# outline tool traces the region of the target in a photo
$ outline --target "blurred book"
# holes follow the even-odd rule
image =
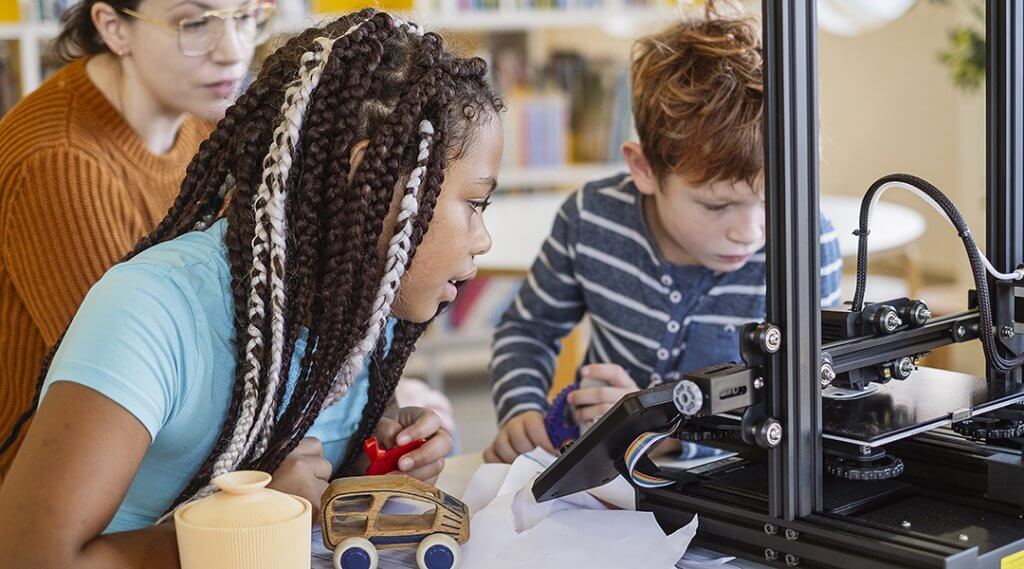
[[[19,83],[17,74],[13,66],[14,54],[11,48],[13,42],[0,42],[0,116],[2,116],[16,104],[19,98]]]
[[[0,21],[5,23],[10,22],[19,22],[21,18],[20,8],[18,0],[5,0],[0,3]]]
[[[414,7],[414,0],[311,0],[310,5],[312,12],[317,13],[337,13],[357,11],[367,7],[372,7],[387,11],[411,11]]]
[[[489,57],[500,89],[504,95],[507,111],[503,119],[505,131],[505,150],[503,166],[520,168],[561,166],[576,163],[620,162],[620,144],[635,137],[631,109],[627,66],[625,62],[598,58],[588,58],[575,51],[557,51],[551,54],[548,61],[531,65],[526,55],[526,46],[512,36],[498,36],[493,40]]]
[[[34,0],[36,8],[36,15],[40,20],[47,21],[54,21],[59,20],[62,14],[69,8],[74,5],[79,3],[79,0]]]

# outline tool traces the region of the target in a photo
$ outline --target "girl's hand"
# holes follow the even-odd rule
[[[313,526],[316,527],[320,521],[319,511],[323,494],[327,488],[332,474],[333,466],[324,457],[322,444],[320,440],[314,437],[304,437],[272,474],[272,480],[268,487],[289,494],[303,497],[311,503],[313,510]]]
[[[401,457],[398,463],[398,473],[408,475],[433,485],[444,466],[444,457],[449,454],[453,446],[452,436],[441,427],[440,417],[433,411],[417,407],[405,407],[400,409],[395,417],[383,416],[375,429],[374,434],[383,448],[390,448],[403,445],[417,439],[427,439],[426,443]]]

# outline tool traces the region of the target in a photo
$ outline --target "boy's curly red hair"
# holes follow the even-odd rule
[[[634,45],[631,73],[634,118],[643,151],[655,174],[660,177],[670,173],[682,173],[691,183],[700,184],[718,181],[743,180],[754,186],[761,179],[764,163],[762,140],[763,89],[762,84],[762,56],[759,27],[753,19],[720,18],[711,9],[704,18],[679,23],[662,32],[639,39]]]

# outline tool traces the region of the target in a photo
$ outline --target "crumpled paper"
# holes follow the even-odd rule
[[[555,458],[540,449],[518,458],[511,466],[483,465],[467,488],[464,497],[472,512],[471,539],[463,547],[463,568],[509,569],[527,567],[534,569],[577,567],[592,569],[619,569],[640,564],[647,568],[673,569],[685,552],[697,529],[697,520],[667,536],[650,513],[624,509],[610,509],[604,503],[622,502],[626,493],[630,496],[625,505],[632,505],[632,489],[624,482],[612,482],[598,494],[603,496],[600,500],[591,493],[580,493],[540,504],[533,500],[529,489],[537,475]]]

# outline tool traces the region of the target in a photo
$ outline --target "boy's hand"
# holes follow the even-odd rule
[[[625,395],[639,390],[638,386],[621,366],[614,364],[590,364],[580,369],[583,378],[600,381],[606,384],[598,387],[579,388],[568,395],[568,402],[573,408],[573,416],[578,425],[584,426],[598,419]]]
[[[320,520],[319,511],[323,493],[327,488],[334,467],[324,457],[321,441],[314,437],[305,437],[285,458],[272,474],[272,480],[268,487],[288,494],[300,496],[308,500],[313,508],[313,526],[318,525]]]
[[[544,421],[544,415],[538,411],[528,411],[515,416],[506,422],[500,429],[491,445],[484,452],[484,462],[498,462],[511,463],[520,455],[540,447],[553,454],[557,454],[548,436]]]
[[[453,446],[453,442],[449,433],[441,427],[441,419],[433,410],[416,407],[405,407],[400,409],[394,418],[383,416],[376,427],[374,434],[383,448],[392,448],[406,444],[417,439],[427,439],[426,443],[402,456],[398,463],[398,473],[409,475],[431,485],[435,483],[444,465],[444,457],[449,454]]]

